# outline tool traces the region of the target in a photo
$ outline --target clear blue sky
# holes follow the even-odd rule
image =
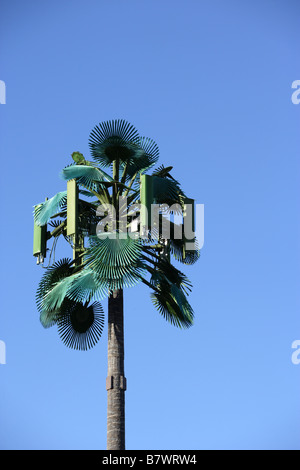
[[[86,354],[67,349],[58,337],[56,329],[43,330],[35,306],[35,290],[42,274],[32,255],[32,206],[66,188],[58,173],[70,162],[70,154],[77,149],[88,156],[88,139],[91,129],[101,121],[117,118],[127,119],[143,134],[154,139],[160,147],[160,162],[175,167],[173,172],[190,195],[205,206],[205,242],[199,263],[185,270],[194,285],[191,301],[196,314],[195,326],[181,332],[167,323],[153,308],[145,285],[125,291],[125,369],[128,385],[126,396],[126,441],[128,449],[300,449],[300,365],[291,364],[292,342],[300,339],[299,298],[299,143],[300,105],[293,105],[291,83],[300,79],[299,48],[300,3],[295,0],[185,0],[139,0],[34,1],[2,0],[0,15],[0,79],[6,82],[6,104],[0,106],[1,198],[1,292],[0,339],[6,343],[6,365],[0,365],[0,449],[106,449],[106,417],[107,327],[99,344]],[[71,256],[68,247],[60,246],[62,255]]]

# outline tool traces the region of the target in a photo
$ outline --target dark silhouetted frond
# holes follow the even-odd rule
[[[146,171],[154,165],[158,161],[159,157],[159,150],[158,146],[152,139],[145,137],[140,137],[136,143],[137,150],[133,155],[127,170],[127,177],[130,178],[134,176],[138,172]]]
[[[180,271],[167,260],[162,258],[162,259],[158,260],[155,266],[155,270],[152,273],[150,283],[158,287],[162,283],[167,283],[170,285],[174,285],[181,289],[187,296],[192,289],[192,284],[185,274]]]
[[[138,148],[134,145],[138,138],[138,132],[131,124],[124,120],[113,120],[111,121],[102,122],[93,129],[90,135],[89,144],[92,156],[97,162],[106,167],[111,165],[114,160],[118,159],[123,162],[127,161],[129,159],[134,155]]]
[[[154,176],[153,181],[153,195],[154,199],[157,204],[166,204],[170,206],[174,204],[181,204],[181,200],[184,195],[179,183],[176,180],[164,177]]]
[[[90,305],[72,301],[68,301],[64,303],[64,308],[60,315],[57,323],[59,335],[66,346],[73,349],[85,351],[94,347],[100,338],[104,327],[104,315],[102,306],[97,301]]]
[[[175,285],[163,282],[156,286],[158,288],[151,295],[152,302],[162,316],[173,325],[182,328],[192,327],[194,314],[193,310],[181,289],[180,289]]]
[[[37,308],[40,314],[40,320],[42,324],[45,328],[52,326],[56,323],[58,310],[55,308],[45,308],[44,301],[48,294],[58,282],[64,279],[72,274],[73,270],[71,266],[71,259],[65,258],[58,261],[48,268],[40,281],[36,294],[36,298]]]
[[[176,260],[186,265],[192,265],[196,263],[200,257],[200,249],[199,249],[196,237],[192,242],[194,245],[195,250],[186,250],[186,239],[183,237],[182,239],[178,239],[170,238],[170,251]]]

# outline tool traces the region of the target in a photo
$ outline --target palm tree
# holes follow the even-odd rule
[[[104,311],[100,301],[108,297],[108,370],[106,386],[108,396],[107,421],[107,450],[125,450],[125,398],[126,382],[124,366],[123,290],[142,282],[150,288],[153,305],[164,318],[177,327],[188,328],[193,324],[194,311],[186,298],[193,287],[187,277],[171,263],[171,258],[185,265],[194,264],[200,256],[194,230],[186,230],[188,215],[193,216],[193,201],[187,198],[177,181],[171,175],[172,167],[161,166],[153,170],[159,158],[158,146],[152,139],[140,136],[134,127],[123,119],[99,123],[92,131],[89,140],[92,161],[88,161],[80,152],[72,152],[72,163],[61,171],[61,177],[67,181],[67,189],[34,207],[34,255],[40,265],[49,254],[49,264],[38,286],[36,298],[41,324],[46,328],[57,325],[59,335],[66,346],[79,350],[86,350],[93,347],[101,336],[104,325]],[[73,257],[54,260],[57,241],[62,236],[73,249]],[[181,217],[180,223],[175,223],[174,213]],[[53,240],[51,249],[47,249],[47,241]]]

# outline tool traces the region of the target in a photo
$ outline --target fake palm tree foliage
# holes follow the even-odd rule
[[[49,256],[49,263],[37,289],[36,300],[41,323],[46,328],[57,326],[59,335],[67,347],[80,350],[91,349],[100,339],[104,325],[104,312],[101,302],[108,297],[108,373],[106,384],[108,395],[107,449],[125,449],[125,400],[126,380],[124,374],[123,301],[123,290],[134,286],[141,282],[149,286],[151,299],[155,308],[170,323],[180,328],[189,328],[193,323],[194,313],[188,299],[192,286],[185,274],[171,263],[172,258],[183,265],[191,265],[199,259],[199,252],[194,234],[187,238],[184,232],[178,236],[184,227],[184,216],[188,199],[177,181],[171,175],[172,167],[156,166],[159,156],[159,148],[152,139],[140,136],[134,126],[123,120],[116,120],[101,123],[91,131],[89,142],[92,160],[88,160],[79,152],[73,152],[71,163],[62,170],[60,175],[67,183],[68,188],[34,207],[34,251],[38,264],[44,263],[44,257]],[[62,236],[73,249],[73,257],[53,262],[57,241]],[[156,218],[152,219],[144,208],[149,209],[152,203],[156,206]],[[173,213],[182,214],[182,222],[178,224],[169,218]],[[108,207],[113,208],[115,217],[109,217]],[[51,249],[46,249],[49,239],[53,241]],[[194,244],[192,250],[187,242]]]

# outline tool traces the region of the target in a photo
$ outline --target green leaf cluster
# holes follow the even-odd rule
[[[79,189],[78,210],[78,232],[74,238],[67,237],[67,191],[62,191],[39,205],[34,214],[36,224],[41,225],[50,224],[53,229],[48,236],[55,239],[62,235],[72,247],[75,254],[73,260],[65,258],[50,265],[46,270],[38,286],[36,298],[41,323],[46,328],[57,325],[60,336],[68,347],[85,350],[95,345],[100,338],[103,328],[103,310],[100,302],[114,290],[128,288],[142,282],[150,288],[152,302],[159,313],[168,321],[177,327],[186,328],[193,324],[194,312],[187,299],[192,287],[187,277],[171,263],[171,258],[185,265],[193,264],[199,259],[200,250],[186,252],[184,238],[178,239],[173,235],[178,228],[174,222],[170,221],[171,235],[169,240],[161,239],[159,227],[156,233],[149,233],[149,238],[134,237],[118,228],[114,233],[109,233],[109,226],[101,235],[96,233],[96,226],[105,222],[105,216],[97,214],[97,205],[102,204],[109,204],[119,211],[120,198],[126,196],[127,206],[121,209],[129,213],[139,200],[140,194],[139,187],[141,175],[150,170],[157,163],[159,156],[158,146],[152,139],[140,136],[134,126],[123,120],[115,120],[100,123],[91,132],[89,142],[92,160],[88,160],[78,151],[72,153],[72,163],[64,168],[59,175],[66,181],[75,180]],[[183,207],[185,195],[178,181],[171,175],[172,167],[162,165],[150,173],[153,177],[153,195],[155,203],[161,205],[160,223],[163,224],[170,211],[164,209],[164,205],[172,206],[172,213],[181,213]]]

